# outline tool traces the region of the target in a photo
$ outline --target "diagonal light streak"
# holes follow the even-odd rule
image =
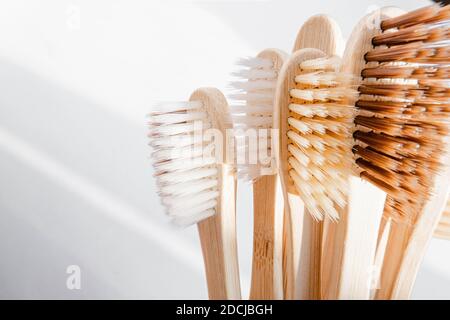
[[[7,130],[0,126],[0,146],[23,163],[44,174],[63,187],[83,198],[109,218],[130,229],[141,234],[142,236],[155,243],[166,252],[196,272],[203,273],[202,259],[199,251],[192,246],[187,244],[183,238],[172,233],[170,229],[154,223],[149,219],[145,217],[145,213],[138,210],[124,202],[86,178],[80,175],[48,155],[40,151]]]

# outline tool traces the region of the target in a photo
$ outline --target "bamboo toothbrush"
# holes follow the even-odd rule
[[[244,180],[253,182],[253,201],[254,215],[252,277],[250,295],[250,299],[283,299],[282,257],[283,205],[278,177],[274,166],[273,153],[271,142],[272,116],[274,112],[274,92],[279,70],[287,57],[286,53],[276,49],[266,49],[253,58],[243,59],[239,63],[243,69],[234,74],[240,80],[232,83],[233,87],[237,92],[230,97],[236,100],[237,105],[231,107],[233,124],[237,134],[236,139],[241,142],[238,146],[237,160],[245,160],[237,164],[238,176]]]
[[[414,99],[412,106],[421,109],[420,117],[413,113],[412,121],[421,121],[417,126],[421,131],[420,142],[420,148],[424,150],[416,159],[421,178],[420,182],[424,192],[422,197],[412,199],[417,200],[416,208],[411,208],[409,223],[391,231],[392,236],[388,244],[387,255],[385,261],[393,261],[397,256],[391,252],[406,240],[403,255],[399,255],[397,272],[395,275],[391,293],[388,287],[381,287],[379,297],[389,294],[390,299],[409,299],[418,270],[435,228],[445,207],[450,185],[449,133],[450,113],[449,67],[450,63],[450,6],[442,7],[435,5],[411,12],[395,19],[386,20],[381,23],[383,29],[400,28],[396,41],[401,43],[407,41],[408,56],[397,56],[401,60],[412,63],[413,71],[409,78],[417,82],[417,92],[413,92]],[[379,41],[390,41],[382,38],[374,39],[375,45]],[[416,188],[412,191],[415,195],[420,188]],[[373,56],[378,57],[380,52],[375,52]],[[429,153],[427,158],[423,155],[425,151]],[[394,50],[403,45],[399,44]],[[409,93],[414,90],[409,89]]]
[[[296,290],[300,291],[298,297],[304,299],[320,299],[320,255],[322,248],[320,224],[308,221],[307,215],[311,215],[312,220],[321,221],[325,218],[335,221],[339,219],[338,208],[345,206],[348,176],[351,172],[352,155],[351,130],[354,114],[354,107],[346,104],[341,99],[349,94],[346,88],[339,86],[347,80],[341,79],[341,74],[335,72],[335,68],[340,65],[340,59],[336,57],[329,57],[319,49],[306,48],[296,51],[286,63],[281,72],[277,87],[276,100],[280,112],[278,125],[280,137],[280,150],[278,162],[288,217],[293,218],[296,212],[303,212],[302,203],[305,210],[300,231],[301,246],[300,263],[296,280]]]
[[[448,22],[448,8],[440,9],[434,6],[400,16],[391,7],[376,11],[382,26],[375,24],[370,28],[363,22],[357,36],[353,35],[355,49],[351,60],[360,62],[354,68],[355,73],[360,71],[364,81],[359,88],[360,96],[356,104],[360,111],[355,120],[357,127],[354,137],[358,142],[354,149],[361,176],[376,185],[388,194],[384,216],[393,220],[390,227],[378,298],[407,298],[420,261],[445,200],[449,178],[445,165],[446,143],[441,137],[448,135],[447,118],[448,105],[447,88],[448,67],[440,67],[448,63]],[[441,187],[436,189],[435,183]]]
[[[325,234],[322,269],[323,277],[322,290],[324,299],[370,299],[373,287],[377,285],[377,280],[379,271],[377,267],[381,258],[382,248],[377,248],[377,242],[386,194],[377,184],[372,184],[362,181],[357,177],[353,176],[350,181],[350,190],[346,208],[341,213],[341,219],[338,224],[328,223]],[[380,31],[376,27],[377,18],[395,16],[402,12],[397,8],[387,8],[368,15],[360,20],[353,30],[344,52],[341,73],[353,75],[355,80],[360,76],[362,70],[365,66],[364,55],[371,47],[370,39]],[[359,172],[363,171],[365,163],[361,160],[362,155],[367,157],[372,154],[370,149],[366,149],[360,144],[355,146],[355,175],[359,177]],[[346,99],[348,104],[355,105],[356,99],[350,96]],[[357,89],[361,80],[359,79],[354,84]],[[356,121],[361,118],[358,114]],[[385,240],[386,236],[380,238]],[[360,131],[356,131],[357,136]]]
[[[303,204],[299,197],[290,196],[289,201],[289,205],[294,209],[285,214],[284,225],[284,244],[283,248],[284,274],[284,283],[285,295],[287,299],[310,298],[318,298],[319,287],[320,272],[320,268],[306,268],[311,273],[305,272],[299,272],[300,265],[309,264],[309,261],[313,261],[317,266],[320,262],[320,251],[314,250],[318,241],[311,241],[312,247],[301,246],[302,240],[302,235],[305,237],[320,238],[322,233],[322,228],[317,221],[314,221],[309,214],[304,215],[303,208]],[[294,53],[300,49],[311,48],[319,49],[329,56],[341,54],[343,43],[341,31],[337,23],[330,17],[326,15],[320,14],[311,17],[302,25],[297,34],[293,50]],[[316,280],[310,285],[317,288],[312,290],[308,289],[309,285],[300,286],[299,284],[308,282],[303,277]],[[313,230],[312,235],[308,232],[303,233],[302,229]],[[301,270],[306,270],[304,266]]]
[[[238,266],[235,221],[235,178],[232,166],[225,162],[220,152],[226,144],[224,140],[226,128],[225,121],[228,116],[228,104],[220,91],[214,88],[200,88],[192,94],[189,101],[176,103],[161,104],[150,115],[150,131],[149,135],[153,149],[152,160],[160,196],[168,214],[176,224],[185,225],[197,223],[204,260],[209,299],[241,299]]]
[[[434,232],[434,237],[443,239],[450,240],[450,202],[448,201],[446,205],[446,207],[444,213],[443,213],[438,225]]]

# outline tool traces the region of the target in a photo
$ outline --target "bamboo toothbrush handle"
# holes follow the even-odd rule
[[[319,14],[309,18],[302,26],[298,32],[294,45],[293,52],[305,48],[313,48],[318,49],[329,55],[341,55],[344,48],[344,43],[339,25],[329,16],[323,14]]]
[[[198,228],[204,261],[207,281],[209,299],[214,300],[236,300],[241,299],[241,295],[238,264],[236,231],[235,208],[235,192],[236,181],[232,169],[227,165],[223,165],[222,172],[222,190],[227,190],[226,192],[222,192],[218,206],[220,210],[217,214],[199,223]]]
[[[252,272],[250,299],[283,299],[282,240],[282,229],[283,209],[282,193],[278,175],[272,172],[272,175],[263,175],[253,183],[254,230]],[[287,54],[277,49],[266,49],[258,54],[258,58],[264,59],[272,62],[272,70],[278,73],[287,57]]]
[[[227,158],[225,149],[225,153],[215,155],[220,162],[218,174],[219,195],[215,209],[217,214],[197,224],[203,255],[205,267],[209,298],[212,299],[231,299],[236,300],[241,298],[237,248],[236,225],[236,178],[234,169],[231,165],[226,163]],[[229,124],[224,121],[229,115],[228,104],[223,94],[218,90],[214,88],[202,88],[197,90],[191,95],[190,100],[198,101],[202,101],[206,110],[210,116],[213,128],[220,131],[222,135],[222,146],[227,146],[226,133]]]
[[[297,278],[299,294],[298,298],[302,300],[321,300],[321,264],[322,248],[323,222],[315,221],[307,210],[305,208],[302,219],[302,236],[299,262]]]
[[[285,299],[292,300],[299,298],[300,295],[298,285],[299,260],[302,231],[302,223],[301,223],[304,210],[304,205],[299,196],[291,193],[287,193],[285,201],[285,205],[283,231],[283,284]]]
[[[278,183],[278,176],[274,175],[263,176],[253,183],[253,194],[254,218],[252,275],[250,295],[250,299],[255,300],[260,300],[283,299],[282,258],[282,238],[281,229],[283,209],[279,194],[281,193]]]
[[[432,194],[427,202],[416,223],[413,230],[402,259],[397,277],[392,291],[391,299],[409,299],[413,288],[414,283],[422,261],[439,220],[445,208],[450,186],[450,166],[446,166],[445,170],[436,178]],[[446,160],[442,162],[448,164],[450,160],[447,152]]]

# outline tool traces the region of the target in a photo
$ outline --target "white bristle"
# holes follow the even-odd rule
[[[150,144],[153,149],[151,156],[156,178],[157,185],[161,199],[161,203],[165,206],[167,214],[172,218],[174,223],[180,225],[186,225],[198,222],[215,214],[215,208],[219,197],[218,172],[217,160],[213,157],[204,155],[203,150],[210,146],[202,140],[203,136],[193,137],[198,129],[203,131],[211,128],[211,123],[201,101],[191,101],[189,102],[159,103],[154,106],[149,116],[149,136],[151,140]]]
[[[237,72],[232,73],[233,76],[250,80],[267,79],[275,78],[277,75],[275,71],[270,69],[269,70],[265,69],[247,69],[245,70],[241,70]]]
[[[193,142],[193,137],[190,135],[168,136],[154,136],[154,135],[150,133],[149,136],[151,139],[149,145],[156,149],[161,148],[179,148],[191,145]]]
[[[192,148],[192,145],[175,148],[162,148],[152,153],[152,159],[158,162],[166,160],[184,159],[188,159],[201,156],[203,151],[201,147],[196,148]]]
[[[175,183],[191,181],[199,179],[210,178],[215,178],[217,175],[217,168],[203,168],[201,164],[198,164],[194,166],[188,166],[186,172],[179,169],[174,169],[176,170],[167,172],[162,172],[162,174],[157,176],[158,181],[164,184],[171,184],[175,181],[177,182]]]
[[[231,83],[231,87],[240,90],[250,91],[255,90],[274,90],[276,85],[276,83],[272,81],[268,80],[254,80],[250,81],[236,81]]]
[[[164,125],[168,125],[172,124],[189,122],[199,120],[203,121],[207,119],[207,114],[204,112],[196,112],[182,113],[178,113],[172,112],[174,113],[157,114],[152,116],[151,118],[153,124]]]
[[[194,194],[207,189],[210,189],[216,186],[218,182],[216,179],[204,179],[199,181],[192,181],[170,185],[161,186],[160,192],[164,194],[183,195]]]
[[[192,207],[187,207],[183,209],[177,209],[167,208],[167,214],[172,217],[175,221],[179,219],[187,219],[191,220],[195,217],[201,215],[203,215],[211,210],[216,210],[214,209],[217,204],[217,200],[211,200],[196,206]]]
[[[290,157],[288,160],[289,165],[293,168],[298,175],[305,181],[308,181],[310,177],[310,173],[307,167],[300,165],[302,164],[293,157]]]
[[[303,166],[308,166],[308,165],[310,161],[309,157],[297,147],[291,144],[288,145],[288,150]]]
[[[257,105],[249,107],[245,105],[239,105],[231,106],[229,107],[233,109],[234,114],[238,115],[240,114],[244,115],[247,113],[257,113],[263,115],[271,115],[274,109],[270,106],[265,105],[261,104],[262,105]]]
[[[182,134],[186,134],[194,132],[196,129],[195,123],[193,122],[188,122],[184,123],[179,123],[168,125],[164,125],[160,126],[156,124],[150,124],[150,131],[152,136],[174,136]],[[202,129],[207,129],[210,127],[208,126],[203,126]]]
[[[186,217],[177,217],[177,219],[173,221],[176,225],[185,226],[193,224],[208,218],[212,216],[216,213],[215,209],[206,209],[208,210],[204,210],[199,213],[191,214],[190,216]],[[215,203],[214,206],[216,205]]]
[[[273,99],[273,93],[272,91],[268,91],[266,92],[257,92],[249,93],[251,92],[238,93],[229,95],[229,98],[233,100],[243,101],[252,102],[259,102],[270,103]]]
[[[217,160],[214,158],[207,158],[200,157],[198,158],[192,158],[194,159],[186,158],[182,158],[174,160],[168,161],[164,161],[158,162],[153,164],[154,168],[158,173],[165,172],[184,170],[191,170],[199,168],[203,168],[205,166],[214,164]],[[180,178],[185,176],[184,175],[180,175]]]
[[[255,69],[264,68],[269,68],[269,69],[273,67],[273,63],[271,60],[257,57],[249,57],[241,59],[237,60],[237,65]]]
[[[271,129],[273,121],[272,119],[274,95],[278,74],[274,67],[273,60],[256,57],[258,58],[248,58],[240,60],[238,64],[244,68],[232,74],[239,79],[231,83],[232,88],[236,91],[229,97],[236,101],[236,105],[230,107],[232,115],[233,128],[246,130],[251,129]],[[247,142],[240,146],[237,146],[236,155],[237,159],[249,159],[249,152],[257,152],[257,159],[258,163],[237,163],[238,178],[251,181],[259,177],[263,169],[270,166],[271,153],[270,152],[271,143],[270,136],[265,140],[258,140],[256,148]],[[245,138],[245,133],[238,134],[241,140]],[[261,159],[261,155],[266,155],[265,159]]]
[[[260,117],[250,116],[234,115],[233,117],[232,115],[232,120],[236,125],[236,127],[243,126],[253,128],[266,128],[272,124],[272,120],[271,116],[258,116]]]
[[[303,61],[304,62],[300,63],[300,68],[303,70],[312,70],[316,71],[331,70],[333,71],[338,69],[342,60],[339,57],[335,56],[331,57],[326,57]]]
[[[177,209],[181,210],[187,207],[194,207],[198,206],[207,201],[213,200],[217,198],[219,194],[218,191],[206,191],[208,192],[203,192],[196,194],[196,196],[191,195],[183,196],[178,195],[172,196],[166,196],[162,199],[164,204],[171,210]]]
[[[346,203],[347,184],[353,158],[351,133],[353,129],[353,119],[356,113],[353,105],[347,105],[344,101],[350,101],[356,98],[358,93],[353,86],[356,81],[353,76],[336,72],[339,68],[340,60],[336,57],[305,61],[300,64],[301,72],[295,78],[295,87],[290,90],[290,95],[293,100],[288,107],[291,113],[288,122],[289,127],[287,134],[291,143],[288,147],[288,162],[290,166],[289,174],[303,201],[308,212],[317,220],[322,220],[325,216],[335,222],[339,217],[337,207],[344,207]]]
[[[305,85],[310,86],[322,86],[329,87],[338,85],[341,83],[351,81],[354,79],[353,75],[331,72],[312,72],[298,75],[294,78],[296,83]]]
[[[293,131],[289,131],[288,130],[287,135],[300,149],[304,149],[309,147],[310,145],[310,144],[309,140],[308,140],[299,134]]]
[[[180,112],[189,110],[193,110],[202,108],[202,102],[200,101],[180,101],[176,102],[158,102],[154,103],[151,107],[152,111],[150,112],[150,116],[157,114],[162,114],[174,112]]]
[[[353,93],[353,90],[345,88],[334,88],[312,89],[294,89],[290,90],[291,97],[295,98],[309,102],[318,101],[339,101],[349,96],[349,93]]]

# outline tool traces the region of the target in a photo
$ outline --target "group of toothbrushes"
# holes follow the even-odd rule
[[[393,7],[381,8],[361,19],[354,29],[341,56],[342,40],[338,25],[330,17],[319,15],[308,19],[300,29],[291,56],[277,49],[266,49],[255,57],[240,60],[230,106],[220,90],[212,88],[197,89],[186,102],[160,104],[150,113],[149,133],[155,177],[162,203],[174,223],[182,225],[197,224],[203,254],[209,299],[241,299],[236,233],[236,179],[253,183],[254,230],[250,299],[408,299],[424,254],[432,236],[450,239],[450,206],[447,201],[450,179],[449,143],[450,131],[450,5],[433,5],[407,13]]]

